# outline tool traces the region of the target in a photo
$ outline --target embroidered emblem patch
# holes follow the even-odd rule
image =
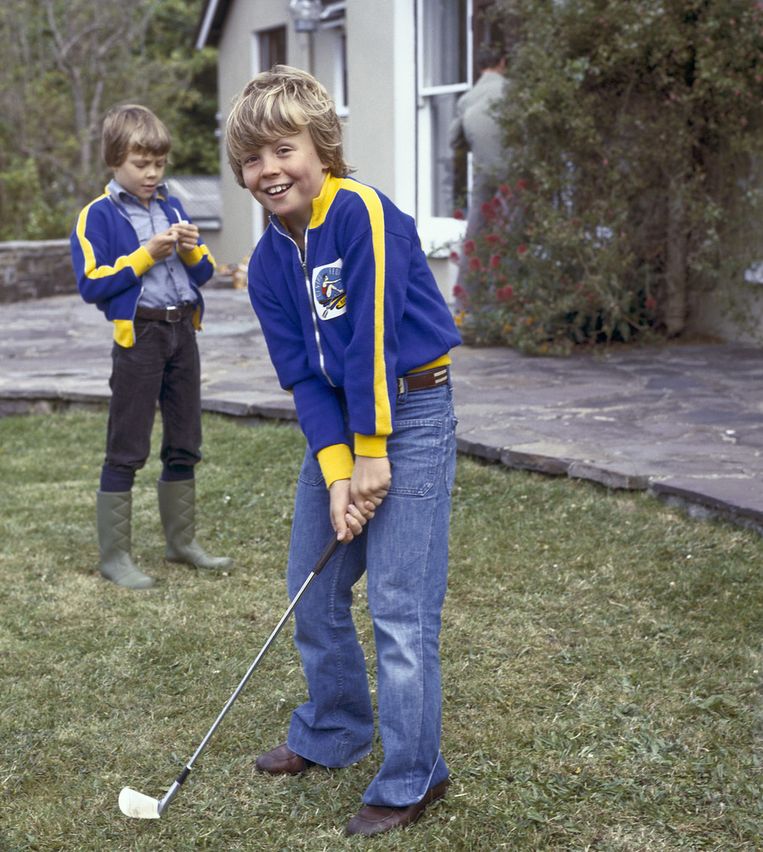
[[[342,260],[339,258],[331,263],[314,269],[312,279],[312,291],[316,313],[321,320],[330,320],[343,315],[346,311],[346,295],[342,278]]]

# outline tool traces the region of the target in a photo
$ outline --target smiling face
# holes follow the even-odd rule
[[[319,195],[328,168],[320,159],[308,130],[304,127],[299,133],[276,139],[248,153],[242,163],[242,168],[244,184],[264,208],[277,216],[294,237],[300,241],[310,221],[313,199]]]
[[[120,166],[114,168],[114,178],[127,191],[138,198],[143,205],[147,206],[163,176],[167,161],[166,155],[159,156],[147,153],[131,150],[126,159]]]

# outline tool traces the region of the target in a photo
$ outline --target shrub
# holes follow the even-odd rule
[[[456,294],[465,304],[466,311],[459,318],[464,336],[472,344],[508,344],[528,353],[565,353],[576,343],[630,339],[633,333],[651,328],[657,303],[647,283],[637,292],[620,284],[621,271],[631,260],[622,231],[598,226],[595,211],[584,217],[572,217],[552,206],[537,214],[542,205],[534,196],[534,191],[519,181],[512,188],[505,184],[491,202],[484,205],[483,214],[489,227],[474,240],[466,241],[462,249],[468,257],[468,293],[458,288]]]
[[[473,342],[505,343],[529,351],[561,351],[578,342],[625,339],[648,328],[672,337],[683,331],[692,290],[722,287],[754,260],[761,193],[754,166],[761,154],[763,98],[763,4],[749,0],[549,0],[495,0],[496,22],[521,21],[507,76],[507,96],[495,109],[504,130],[507,148],[506,185],[491,206],[491,228],[473,242],[467,285],[474,295],[463,327]]]

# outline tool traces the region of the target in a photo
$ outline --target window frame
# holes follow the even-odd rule
[[[337,115],[344,120],[350,115],[349,100],[349,79],[347,69],[347,41],[345,17],[343,16],[321,23],[320,30],[334,38],[337,44],[337,49],[332,52],[334,59],[334,74],[333,97]]]
[[[431,156],[433,148],[433,130],[432,99],[438,96],[451,94],[459,95],[470,89],[473,83],[473,27],[475,0],[466,0],[465,6],[466,48],[465,66],[468,79],[457,83],[434,85],[426,85],[424,80],[425,58],[424,52],[426,48],[424,36],[425,4],[430,0],[416,0],[417,37],[416,42],[416,89],[417,185],[416,192],[418,225],[424,249],[431,257],[445,257],[449,254],[451,244],[463,239],[465,222],[452,216],[437,216],[432,214],[434,167]],[[471,167],[469,163],[468,187],[471,185]]]
[[[288,25],[284,23],[252,31],[251,35],[250,66],[250,78],[277,63],[285,64],[287,59],[288,43]],[[264,233],[268,223],[268,213],[252,196],[251,201],[251,208],[252,246],[256,245]],[[272,44],[273,35],[282,30],[283,37],[282,41],[283,57],[269,57],[265,59],[263,50],[266,40],[270,38]]]

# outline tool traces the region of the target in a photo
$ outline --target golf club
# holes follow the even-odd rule
[[[242,691],[251,675],[287,620],[311,582],[323,569],[334,553],[339,542],[333,537],[324,550],[315,566],[305,580],[275,628],[192,756],[161,800],[154,798],[125,786],[119,794],[118,805],[123,814],[136,819],[158,819],[169,805],[190,773],[192,767],[232,705]]]

